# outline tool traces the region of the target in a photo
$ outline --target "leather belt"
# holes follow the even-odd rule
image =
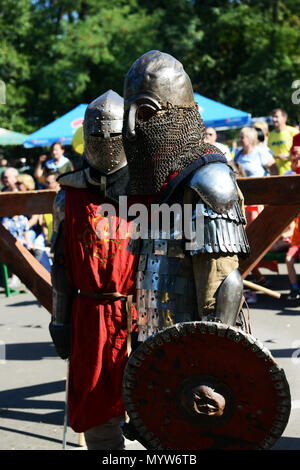
[[[105,301],[106,300],[110,301],[125,300],[127,304],[125,304],[127,316],[127,352],[129,357],[132,350],[131,345],[132,321],[132,307],[134,296],[132,295],[124,295],[118,292],[98,293],[94,293],[79,291],[78,294],[81,295]]]

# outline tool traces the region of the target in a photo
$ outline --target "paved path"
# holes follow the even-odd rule
[[[57,357],[48,333],[49,313],[41,307],[31,293],[23,293],[7,298],[0,287],[0,450],[62,450],[65,391],[65,381],[67,369],[67,363]],[[300,450],[300,429],[298,424],[300,420],[300,305],[288,305],[284,296],[279,300],[259,294],[257,303],[250,311],[252,333],[257,337],[272,351],[273,355],[284,369],[291,387],[293,407],[289,423],[283,435],[273,449]],[[289,288],[285,269],[281,264],[280,275],[271,275],[269,271],[265,271],[272,283],[272,288],[287,294]],[[67,434],[67,450],[85,450],[79,444],[79,436],[68,427]],[[128,442],[128,449],[144,449],[138,442]]]
[[[290,387],[292,400],[292,410],[288,424],[282,437],[277,442],[273,448],[275,450],[300,450],[300,429],[299,425],[300,419],[300,301],[291,303],[287,301],[286,296],[290,289],[286,273],[286,269],[284,265],[280,265],[279,270],[279,275],[267,276],[271,283],[271,288],[283,294],[279,300],[268,296],[259,294],[257,305],[251,306],[250,315],[252,330],[252,334],[258,338],[271,352],[273,356],[279,364],[284,370]],[[300,272],[300,265],[295,266],[299,275]],[[270,271],[265,270],[264,273],[270,273]]]

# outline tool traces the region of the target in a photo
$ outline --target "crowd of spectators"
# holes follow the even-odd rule
[[[56,142],[51,147],[51,160],[44,154],[39,158],[35,167],[30,167],[27,163],[26,158],[21,158],[12,166],[10,166],[8,160],[4,157],[0,159],[1,192],[20,192],[46,189],[59,190],[60,186],[56,179],[61,174],[74,169],[72,163],[64,154],[64,148],[60,142]],[[52,229],[52,213],[48,214],[28,214],[16,215],[9,217],[2,217],[1,222],[6,229],[33,254],[34,257],[50,272],[52,263],[50,254],[50,250]],[[22,286],[20,279],[12,272],[7,282],[10,289],[18,290]]]

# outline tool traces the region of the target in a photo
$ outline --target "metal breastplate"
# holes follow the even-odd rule
[[[139,335],[138,341],[145,341],[146,338],[168,326],[181,322],[191,321],[196,319],[197,309],[197,305],[192,263],[192,259],[190,255],[183,252],[181,240],[173,240],[156,239],[154,240],[139,240],[139,245],[138,252],[140,253],[137,274],[137,304]],[[135,252],[135,242],[131,240],[130,245],[130,251]]]
[[[137,272],[137,304],[139,335],[139,341],[144,341],[153,334],[173,324],[191,321],[199,319],[194,275],[193,256],[199,254],[208,254],[226,256],[241,254],[245,255],[250,251],[244,228],[245,221],[240,205],[234,184],[229,179],[229,190],[210,187],[204,192],[200,172],[197,172],[186,186],[194,191],[197,197],[197,203],[194,207],[191,216],[192,240],[185,239],[185,233],[180,233],[174,224],[168,238],[163,236],[164,232],[159,232],[157,239],[152,239],[150,233],[148,239],[129,240],[128,250],[139,257]],[[216,172],[219,167],[210,165],[210,169]],[[201,271],[201,257],[196,260]],[[226,174],[218,177],[225,181]],[[210,204],[205,200],[209,198]]]

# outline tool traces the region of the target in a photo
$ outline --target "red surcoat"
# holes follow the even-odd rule
[[[124,414],[124,407],[121,394],[121,388],[123,373],[127,360],[127,318],[125,301],[101,300],[79,294],[74,299],[72,310],[71,345],[69,380],[69,424],[75,432],[82,432],[94,426],[99,425],[114,417]],[[135,294],[135,257],[127,251],[128,238],[127,234],[128,224],[123,221],[120,227],[117,206],[115,219],[116,239],[109,239],[107,219],[99,215],[99,206],[104,203],[113,204],[109,200],[102,201],[98,195],[90,190],[64,187],[66,196],[65,203],[65,256],[68,276],[73,286],[83,292],[92,293],[109,293],[116,292],[127,295]],[[132,316],[136,319],[136,312],[133,306]]]

